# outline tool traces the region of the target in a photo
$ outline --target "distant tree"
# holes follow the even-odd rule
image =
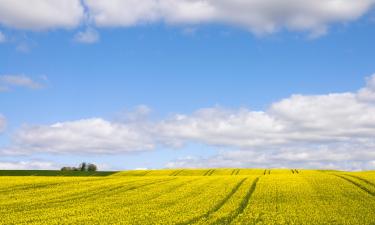
[[[71,171],[74,169],[70,167],[63,167],[62,166],[61,171]]]
[[[61,171],[97,171],[97,166],[95,164],[83,162],[84,163],[79,164],[79,166],[77,167],[63,167],[62,166]]]
[[[87,163],[85,162],[81,163],[79,166],[79,170],[82,171],[87,171]]]
[[[89,171],[94,172],[92,171],[97,171],[97,166],[94,164],[90,164],[92,163],[88,164],[87,169]]]

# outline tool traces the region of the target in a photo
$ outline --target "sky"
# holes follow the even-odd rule
[[[375,170],[375,0],[238,0],[106,0],[0,0],[0,169],[58,169],[63,166],[74,166],[84,161],[97,164],[100,170],[229,167],[342,169],[347,170]]]

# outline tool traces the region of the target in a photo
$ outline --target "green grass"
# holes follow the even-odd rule
[[[68,171],[48,170],[0,170],[0,176],[108,176],[113,174],[117,172],[114,171],[99,171],[95,172],[75,171]]]

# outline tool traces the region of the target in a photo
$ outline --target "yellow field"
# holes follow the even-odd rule
[[[48,177],[20,176],[16,177],[0,176],[0,224],[163,224],[375,224],[375,172],[342,172],[301,170],[227,169],[180,170],[152,170],[119,172],[107,177]]]

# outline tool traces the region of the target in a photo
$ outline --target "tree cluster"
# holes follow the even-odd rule
[[[91,171],[89,172],[97,171],[97,166],[95,164],[83,162],[84,163],[82,163],[77,167],[63,167],[62,166],[61,171]]]

